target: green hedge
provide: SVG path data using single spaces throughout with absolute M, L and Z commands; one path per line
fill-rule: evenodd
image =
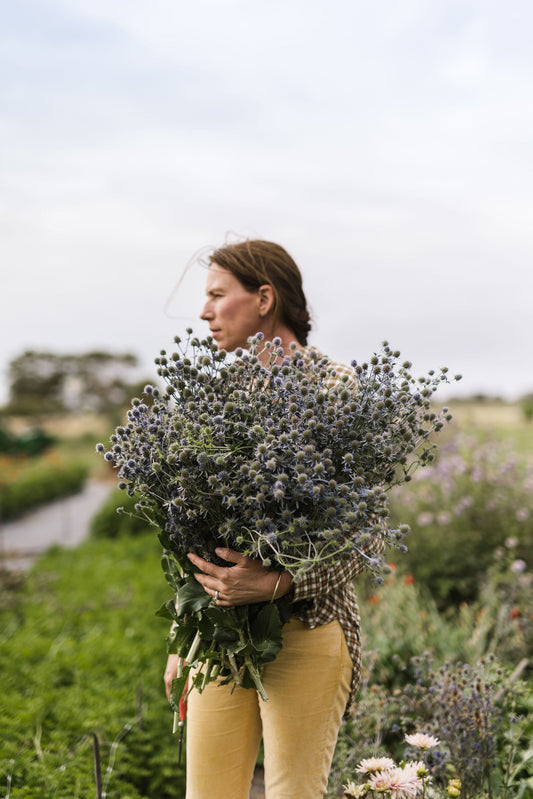
M 0 487 L 0 504 L 3 519 L 9 520 L 21 515 L 27 511 L 58 498 L 78 492 L 83 487 L 89 471 L 88 467 L 78 462 L 61 464 L 43 463 L 22 473 L 16 481 L 6 483 Z
M 160 546 L 152 533 L 134 538 L 86 542 L 75 550 L 52 549 L 34 568 L 23 587 L 10 588 L 4 584 L 0 602 L 0 669 L 3 677 L 0 704 L 0 783 L 11 799 L 40 799 L 53 796 L 85 799 L 95 796 L 92 733 L 96 733 L 100 743 L 103 776 L 111 764 L 106 794 L 109 799 L 184 799 L 184 770 L 177 765 L 177 738 L 171 733 L 172 715 L 164 694 L 162 676 L 166 659 L 166 622 L 154 616 L 156 610 L 168 597 L 168 590 L 159 563 Z
M 117 490 L 113 491 L 101 507 L 92 518 L 90 526 L 90 535 L 94 538 L 116 538 L 123 535 L 136 535 L 146 530 L 147 522 L 135 515 L 134 507 L 136 500 L 128 496 L 125 491 Z M 118 512 L 118 508 L 123 508 L 123 512 Z

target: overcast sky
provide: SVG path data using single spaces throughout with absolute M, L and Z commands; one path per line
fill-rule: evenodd
M 266 238 L 285 245 L 300 266 L 316 322 L 312 342 L 339 360 L 366 359 L 386 338 L 422 371 L 445 364 L 465 377 L 453 394 L 489 393 L 511 398 L 533 391 L 531 343 L 533 291 L 533 4 L 525 0 L 226 0 L 19 0 L 3 4 L 0 28 L 0 260 L 2 272 L 0 318 L 0 402 L 6 399 L 6 365 L 26 348 L 78 353 L 96 348 L 139 354 L 147 377 L 154 373 L 153 359 L 188 322 L 203 304 L 202 270 L 193 265 L 175 296 L 168 301 L 187 263 L 201 247 L 220 245 L 229 234 Z

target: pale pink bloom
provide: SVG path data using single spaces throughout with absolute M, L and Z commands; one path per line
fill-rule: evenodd
M 366 774 L 379 772 L 393 768 L 395 765 L 394 761 L 388 757 L 375 757 L 371 758 L 363 759 L 355 771 Z
M 368 782 L 369 788 L 377 793 L 383 793 L 388 792 L 392 799 L 409 799 L 416 796 L 423 788 L 423 782 L 417 775 L 417 764 L 408 764 L 403 768 L 397 767 L 393 768 L 388 771 L 380 772 L 371 776 Z
M 431 525 L 433 523 L 434 517 L 432 513 L 428 512 L 423 512 L 418 515 L 417 522 L 418 526 L 423 527 Z
M 392 791 L 393 781 L 392 769 L 387 771 L 378 772 L 369 778 L 367 785 L 369 789 L 378 793 L 384 793 Z
M 414 733 L 416 734 L 406 735 L 405 740 L 410 745 L 420 749 L 428 749 L 438 745 L 439 744 L 439 740 L 433 736 L 423 733 Z
M 520 574 L 526 570 L 527 566 L 526 562 L 521 559 L 517 559 L 511 564 L 511 568 L 512 572 L 516 574 Z
M 529 510 L 526 508 L 521 508 L 516 511 L 516 517 L 518 521 L 526 521 L 529 517 Z
M 451 520 L 451 514 L 446 511 L 442 511 L 438 513 L 437 518 L 438 524 L 442 526 L 449 524 Z

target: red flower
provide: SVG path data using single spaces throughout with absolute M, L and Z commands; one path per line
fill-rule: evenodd
M 510 613 L 510 617 L 513 619 L 519 618 L 521 614 L 520 609 L 516 607 L 514 607 L 511 611 Z
M 404 578 L 404 582 L 406 585 L 410 585 L 414 584 L 415 580 L 414 575 L 410 574 L 406 574 Z

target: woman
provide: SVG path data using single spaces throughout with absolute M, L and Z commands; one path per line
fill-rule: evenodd
M 359 614 L 352 580 L 365 566 L 360 555 L 335 567 L 317 567 L 296 585 L 288 572 L 272 572 L 263 567 L 261 562 L 220 547 L 216 552 L 230 567 L 218 567 L 191 553 L 188 557 L 198 570 L 196 578 L 221 607 L 268 601 L 288 594 L 295 609 L 292 619 L 284 628 L 282 649 L 274 661 L 266 665 L 262 681 L 269 699 L 265 703 L 254 690 L 210 683 L 200 695 L 194 688 L 189 697 L 187 729 L 187 799 L 248 799 L 260 740 L 263 736 L 266 799 L 321 799 L 326 791 L 328 774 L 342 717 L 357 689 L 360 672 Z M 250 240 L 217 249 L 211 256 L 206 288 L 207 300 L 201 314 L 219 348 L 230 351 L 246 346 L 248 337 L 260 331 L 268 341 L 279 338 L 286 353 L 292 341 L 298 343 L 305 357 L 311 350 L 306 346 L 310 322 L 300 271 L 290 255 L 279 245 L 259 240 Z M 176 674 L 178 657 L 170 654 L 164 676 L 167 697 Z M 350 369 L 334 363 L 338 374 L 354 375 Z

